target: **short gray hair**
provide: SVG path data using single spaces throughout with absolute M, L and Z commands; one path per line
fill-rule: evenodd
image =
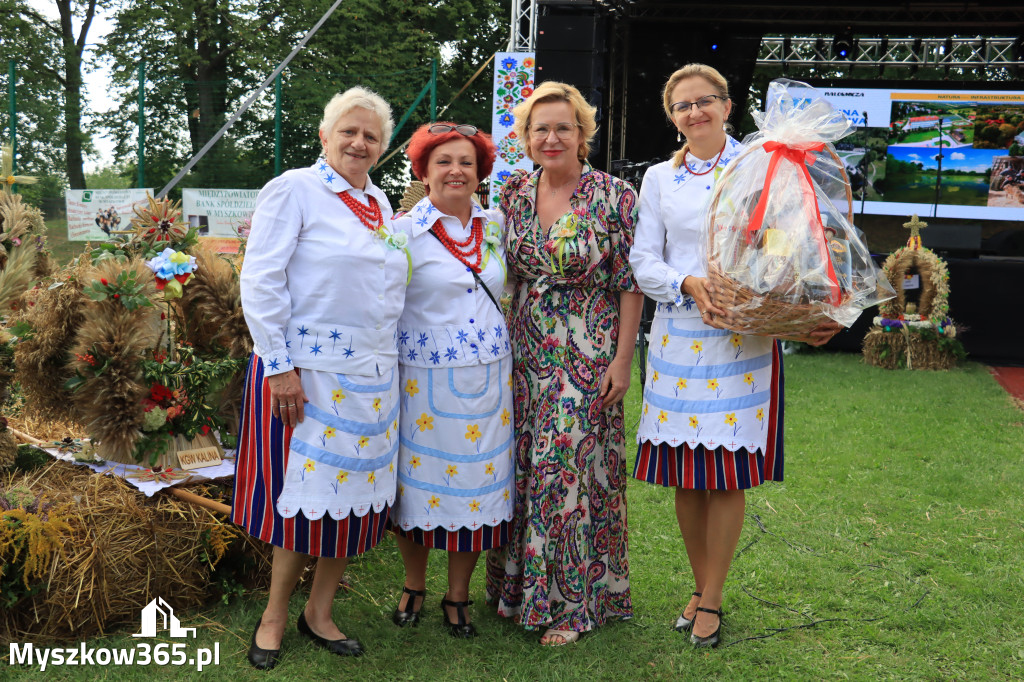
M 339 119 L 357 107 L 367 109 L 376 114 L 380 122 L 382 138 L 382 154 L 388 147 L 394 127 L 391 107 L 380 95 L 363 87 L 357 86 L 334 95 L 325 107 L 319 130 L 323 134 L 327 134 Z

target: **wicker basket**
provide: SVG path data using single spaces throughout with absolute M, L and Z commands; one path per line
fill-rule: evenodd
M 744 307 L 741 319 L 730 320 L 718 319 L 722 326 L 735 332 L 807 342 L 811 340 L 809 332 L 830 318 L 812 301 L 792 302 L 785 294 L 772 292 L 760 293 L 736 281 L 717 267 L 709 265 L 707 275 L 711 288 L 709 292 L 712 303 L 717 307 L 730 311 L 739 306 Z M 842 174 L 848 207 L 847 216 L 849 223 L 853 224 L 853 205 L 852 190 L 843 164 L 831 144 L 826 144 L 825 148 L 837 164 Z M 738 158 L 726 169 L 716 186 L 709 208 L 709 224 L 714 225 L 715 215 L 722 190 L 731 170 L 737 167 Z M 849 300 L 849 293 L 843 292 L 840 305 Z M 753 147 L 750 151 L 761 148 Z

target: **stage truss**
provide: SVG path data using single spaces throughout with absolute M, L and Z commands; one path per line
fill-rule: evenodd
M 536 32 L 537 0 L 512 0 L 511 9 L 510 37 L 506 52 L 534 52 L 536 43 Z
M 1024 41 L 1020 38 L 981 37 L 969 38 L 854 38 L 847 40 L 848 52 L 846 57 L 839 57 L 833 38 L 767 36 L 762 38 L 757 64 L 761 66 L 774 65 L 807 65 L 837 67 L 861 66 L 923 68 L 1007 68 L 1024 66 Z

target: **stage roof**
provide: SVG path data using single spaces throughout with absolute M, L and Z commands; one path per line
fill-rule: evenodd
M 958 34 L 968 33 L 1014 35 L 1024 32 L 1024 6 L 1016 3 L 956 2 L 824 3 L 820 1 L 755 3 L 747 1 L 716 0 L 712 2 L 673 2 L 662 0 L 595 0 L 591 2 L 574 2 L 570 0 L 549 0 L 540 4 L 554 7 L 595 6 L 619 17 L 635 21 L 674 21 L 699 24 L 755 25 L 764 32 L 787 33 L 828 32 L 843 28 L 859 33 L 877 34 L 946 35 L 954 28 Z

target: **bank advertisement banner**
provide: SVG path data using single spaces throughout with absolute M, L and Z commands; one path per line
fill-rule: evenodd
M 197 228 L 200 237 L 237 238 L 239 227 L 252 217 L 259 189 L 182 189 L 182 218 L 192 227 Z
M 922 89 L 790 88 L 795 98 L 823 98 L 845 114 L 855 131 L 835 144 L 845 164 L 859 209 L 863 197 L 864 213 L 887 215 L 908 215 L 997 220 L 1024 220 L 1024 91 L 986 91 Z
M 248 234 L 248 223 L 254 211 L 258 189 L 197 189 L 187 188 L 182 190 L 182 219 L 198 230 L 199 236 L 206 246 L 217 252 L 228 253 L 235 253 L 238 249 L 239 230 L 242 229 L 244 234 Z
M 154 192 L 150 189 L 120 189 L 66 190 L 66 210 L 69 241 L 106 241 L 118 232 L 131 230 L 131 221 L 134 216 L 133 207 L 138 204 L 146 205 L 148 193 Z

